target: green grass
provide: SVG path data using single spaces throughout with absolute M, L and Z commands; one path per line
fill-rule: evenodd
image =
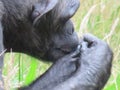
M 36 59 L 27 55 L 25 55 L 20 53 L 16 53 L 10 52 L 12 53 L 8 53 L 5 55 L 4 72 L 3 70 L 4 76 L 5 86 L 5 90 L 14 90 L 14 88 L 21 86 L 30 84 L 30 82 L 32 82 L 34 80 L 43 73 L 49 68 L 51 64 L 50 63 L 40 62 Z
M 114 52 L 114 57 L 112 71 L 111 77 L 108 82 L 104 90 L 120 90 L 120 29 L 120 0 L 81 0 L 81 5 L 78 11 L 74 17 L 72 19 L 74 23 L 75 27 L 78 32 L 78 35 L 81 36 L 85 33 L 91 33 L 104 40 L 109 44 Z M 34 58 L 26 55 L 14 53 L 11 54 L 6 54 L 5 57 L 4 73 L 5 81 L 5 86 L 6 90 L 10 90 L 10 88 L 18 87 L 18 86 L 22 85 L 26 85 L 28 84 L 37 77 L 41 74 L 46 70 L 47 70 L 50 65 L 51 64 L 40 62 Z

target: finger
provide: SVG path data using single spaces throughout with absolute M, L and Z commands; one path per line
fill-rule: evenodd
M 34 19 L 38 17 L 39 15 L 40 17 L 40 12 L 36 10 L 34 11 L 33 12 L 31 17 L 34 22 Z
M 69 61 L 74 62 L 75 62 L 79 60 L 81 58 L 73 58 Z
M 71 59 L 71 63 L 75 63 L 77 68 L 78 68 L 79 65 L 80 67 L 81 60 L 80 62 L 80 57 L 76 58 L 73 58 Z
M 78 45 L 77 49 L 70 55 L 74 58 L 75 57 L 80 56 L 80 50 L 81 52 L 80 48 L 81 50 L 81 45 Z
M 82 52 L 88 49 L 88 43 L 86 42 L 82 42 L 81 45 L 81 50 Z

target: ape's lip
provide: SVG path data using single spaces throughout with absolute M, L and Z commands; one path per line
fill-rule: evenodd
M 69 47 L 65 47 L 57 48 L 56 49 L 63 52 L 63 53 L 68 54 L 75 51 L 79 49 L 80 51 L 81 46 L 79 45 L 73 48 Z
M 66 54 L 68 54 L 72 51 L 65 49 L 59 48 L 55 48 L 55 49 L 60 51 Z
M 61 48 L 60 50 L 67 54 L 73 52 L 77 50 L 77 51 L 81 51 L 81 47 L 83 47 L 79 44 L 75 49 L 75 47 L 70 49 Z

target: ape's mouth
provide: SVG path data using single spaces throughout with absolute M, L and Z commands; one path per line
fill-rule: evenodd
M 63 48 L 55 48 L 58 50 L 66 54 L 70 54 L 68 53 L 72 52 L 72 50 L 65 48 L 67 49 Z
M 60 48 L 56 48 L 56 49 L 61 51 L 66 54 L 68 54 L 75 51 L 76 50 L 78 46 L 72 47 L 68 46 L 64 46 Z

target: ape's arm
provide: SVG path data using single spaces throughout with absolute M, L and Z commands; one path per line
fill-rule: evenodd
M 53 90 L 53 88 L 60 84 L 61 83 L 62 83 L 73 75 L 77 69 L 77 64 L 80 52 L 80 48 L 78 49 L 72 53 L 65 56 L 60 59 L 55 63 L 54 63 L 50 69 L 44 74 L 36 80 L 30 85 L 27 87 L 20 88 L 19 90 Z
M 110 75 L 111 71 L 111 67 L 113 54 L 111 50 L 108 45 L 104 42 L 93 36 L 89 34 L 88 34 L 84 36 L 82 43 L 81 53 L 81 57 L 79 61 L 80 61 L 81 65 L 74 75 L 69 79 L 63 83 L 62 83 L 54 89 L 52 90 L 101 90 L 103 88 L 107 81 Z
M 81 56 L 79 60 L 79 62 L 77 62 L 77 58 L 73 57 L 77 55 L 77 53 L 71 54 L 64 57 L 54 65 L 53 66 L 48 72 L 48 73 L 42 77 L 38 79 L 30 86 L 24 89 L 20 89 L 23 90 L 100 90 L 103 88 L 107 81 L 110 75 L 111 67 L 112 55 L 113 57 L 112 52 L 107 44 L 104 42 L 91 35 L 85 35 L 83 41 L 81 42 L 82 46 L 81 51 Z M 53 78 L 53 81 L 49 79 L 49 78 Z

